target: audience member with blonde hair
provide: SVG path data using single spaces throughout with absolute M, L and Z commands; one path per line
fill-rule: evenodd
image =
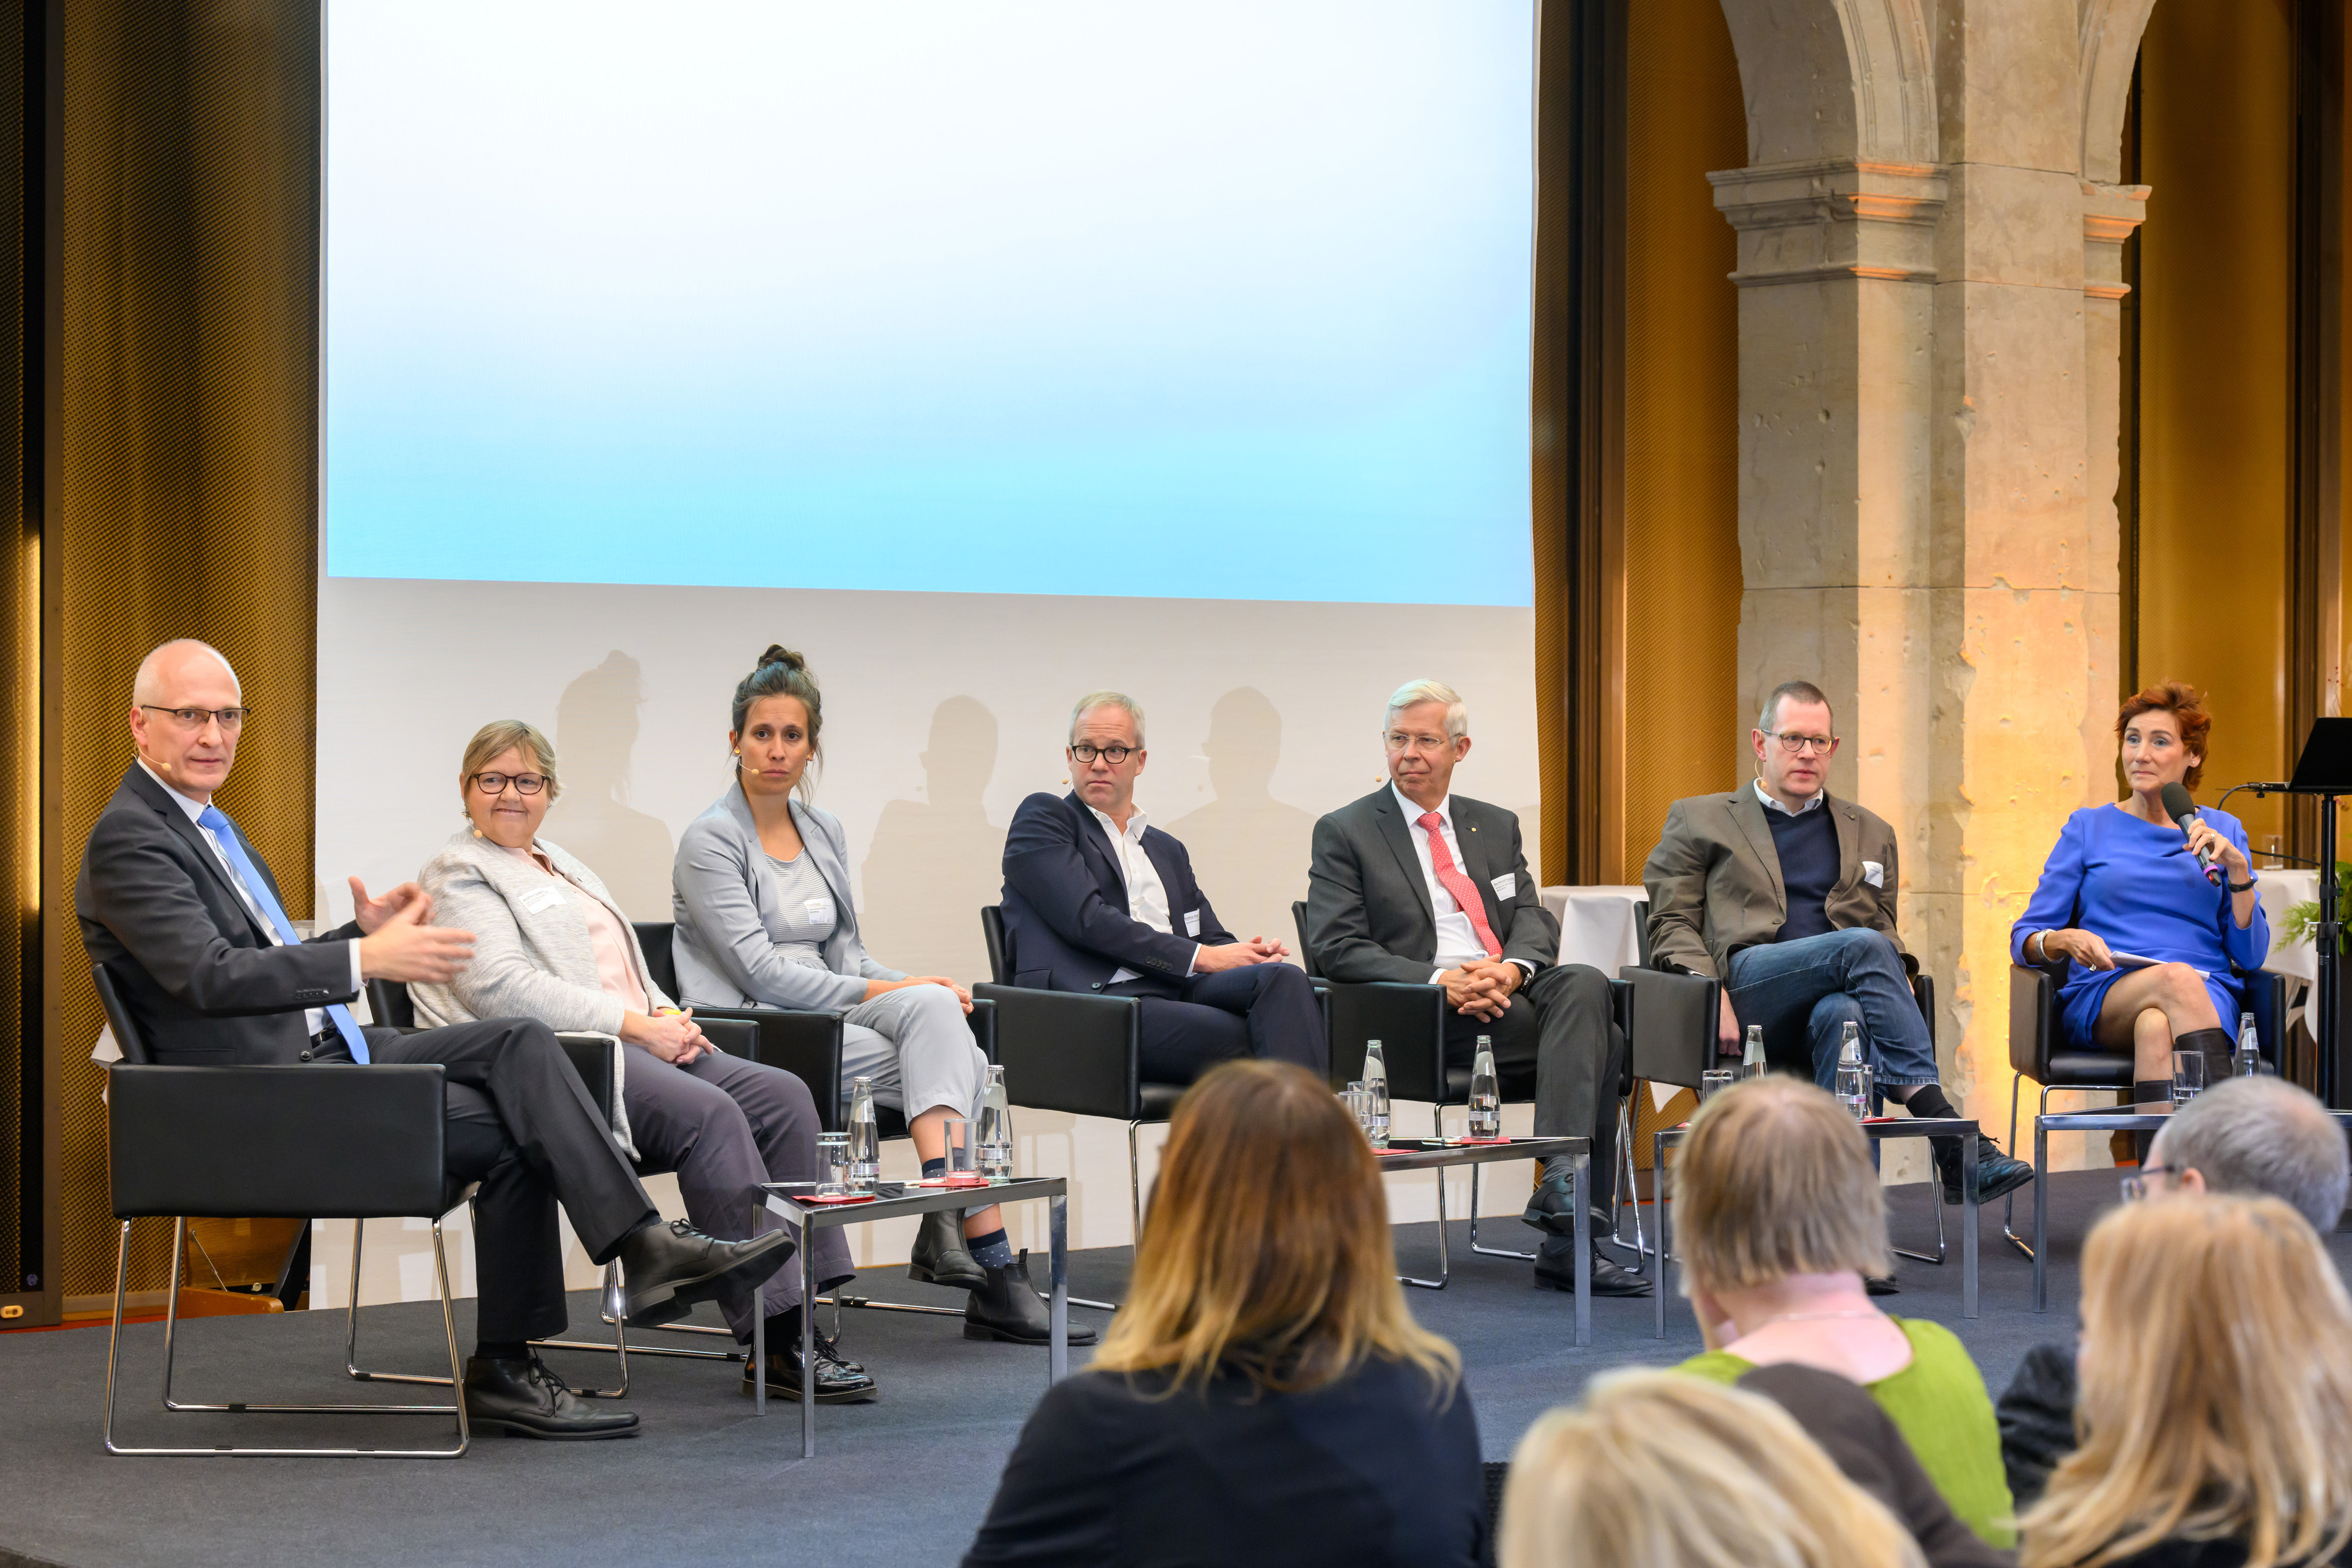
M 1176 1564 L 1435 1568 L 1479 1562 L 1486 1529 L 1481 1449 L 1454 1347 L 1414 1324 L 1398 1285 L 1376 1156 L 1327 1084 L 1297 1065 L 1252 1059 L 1213 1068 L 1178 1105 L 1127 1300 L 1090 1368 L 1050 1389 L 1026 1425 L 966 1564 Z
M 2276 1197 L 2182 1194 L 2161 1203 L 2129 1205 L 2110 1213 L 2095 1228 L 2084 1251 L 2078 1426 L 2082 1445 L 2057 1468 L 2041 1501 L 2021 1520 L 2025 1568 L 2265 1568 L 2334 1563 L 2352 1541 L 2352 1301 L 2309 1224 Z
M 1889 1267 L 1883 1193 L 1859 1126 L 1828 1093 L 1792 1076 L 1776 1075 L 1744 1082 L 1713 1097 L 1695 1117 L 1673 1174 L 1675 1239 L 1684 1257 L 1683 1282 L 1708 1348 L 1682 1369 L 1728 1385 L 1755 1367 L 1793 1363 L 1839 1374 L 1865 1388 L 1893 1419 L 1956 1514 L 1989 1542 L 2009 1545 L 2011 1500 L 2003 1475 L 1997 1422 L 1981 1375 L 1958 1340 L 1940 1324 L 1889 1316 L 1872 1304 L 1864 1280 Z
M 1500 1568 L 1922 1568 L 1925 1559 L 1910 1534 L 1882 1504 L 1851 1482 L 1779 1405 L 1760 1396 L 1661 1370 L 1624 1370 L 1594 1379 L 1580 1407 L 1553 1410 L 1532 1426 L 1514 1455 L 1499 1528 Z

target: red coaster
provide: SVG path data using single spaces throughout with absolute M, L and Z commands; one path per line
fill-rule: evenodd
M 1465 1146 L 1489 1146 L 1507 1145 L 1515 1141 L 1507 1135 L 1491 1138 L 1478 1138 L 1465 1136 L 1457 1141 L 1459 1145 Z
M 831 1197 L 810 1196 L 794 1197 L 793 1201 L 808 1206 L 835 1206 L 865 1203 L 876 1201 L 877 1194 L 854 1194 Z

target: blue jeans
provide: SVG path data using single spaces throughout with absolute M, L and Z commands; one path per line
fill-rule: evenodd
M 1762 1026 L 1768 1057 L 1784 1059 L 1795 1055 L 1796 1031 L 1803 1029 L 1817 1083 L 1832 1092 L 1843 1023 L 1858 1022 L 1877 1087 L 1891 1090 L 1937 1082 L 1939 1077 L 1935 1053 L 1895 944 L 1874 930 L 1853 928 L 1801 939 L 1745 948 L 1732 956 L 1729 999 L 1742 1027 Z

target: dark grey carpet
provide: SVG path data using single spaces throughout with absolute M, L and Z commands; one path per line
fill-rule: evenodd
M 951 1319 L 855 1311 L 846 1315 L 846 1346 L 883 1381 L 879 1404 L 819 1409 L 817 1458 L 800 1461 L 798 1406 L 776 1402 L 756 1421 L 730 1365 L 633 1357 L 642 1436 L 628 1441 L 562 1446 L 488 1437 L 460 1461 L 133 1459 L 108 1457 L 99 1444 L 105 1330 L 0 1335 L 0 1552 L 79 1568 L 215 1562 L 251 1564 L 613 1564 L 716 1560 L 953 1564 L 985 1510 L 1003 1463 L 1045 1380 L 1045 1351 L 964 1341 Z M 1699 1347 L 1687 1310 L 1670 1301 L 1668 1340 L 1654 1340 L 1648 1301 L 1596 1301 L 1594 1348 L 1574 1348 L 1570 1298 L 1530 1289 L 1526 1263 L 1468 1256 L 1466 1225 L 1454 1223 L 1451 1289 L 1407 1293 L 1419 1320 L 1461 1347 L 1488 1456 L 1502 1458 L 1541 1410 L 1573 1397 L 1595 1370 L 1677 1360 Z M 1948 1322 L 1964 1338 L 1997 1393 L 2029 1346 L 2073 1332 L 2075 1254 L 2090 1215 L 2116 1199 L 2115 1177 L 2103 1171 L 2054 1179 L 2052 1312 L 2031 1314 L 2029 1263 L 2000 1242 L 1998 1206 L 1982 1217 L 1980 1319 L 1960 1320 L 1958 1247 L 1945 1268 L 1905 1261 L 1892 1310 Z M 199 1320 L 182 1329 L 181 1397 L 324 1400 L 416 1397 L 341 1378 L 342 1314 Z M 442 1437 L 438 1416 L 165 1416 L 157 1404 L 161 1324 L 127 1329 L 118 1434 L 131 1442 L 370 1441 L 393 1446 Z M 429 1372 L 440 1352 L 437 1308 L 411 1302 L 362 1312 L 362 1364 Z M 1117 1298 L 1129 1260 L 1121 1249 L 1074 1255 L 1076 1293 Z M 1891 1192 L 1897 1241 L 1928 1249 L 1935 1233 L 1927 1186 Z M 948 1303 L 948 1295 L 877 1270 L 857 1287 L 881 1298 Z M 1416 1274 L 1434 1269 L 1434 1226 L 1399 1228 L 1400 1263 Z M 552 1363 L 581 1383 L 611 1376 L 611 1358 L 558 1353 Z M 1483 1225 L 1482 1241 L 1524 1249 L 1535 1233 L 1506 1219 Z M 573 1299 L 575 1329 L 593 1322 L 592 1300 Z M 460 1303 L 460 1346 L 470 1343 L 470 1304 Z M 2352 1237 L 2331 1241 L 2343 1262 Z

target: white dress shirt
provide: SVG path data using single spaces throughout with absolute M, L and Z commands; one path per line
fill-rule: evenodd
M 1106 834 L 1114 862 L 1119 868 L 1131 917 L 1163 935 L 1174 935 L 1167 894 L 1163 882 L 1141 844 L 1148 821 L 1140 809 L 1133 809 L 1123 831 L 1108 815 L 1089 806 L 1088 810 Z M 1122 966 L 1111 976 L 1108 985 L 1139 977 L 1139 972 Z M 1196 942 L 1193 957 L 1185 972 L 1188 978 L 1196 969 L 1199 946 Z
M 1801 807 L 1792 809 L 1765 789 L 1759 779 L 1753 784 L 1759 800 L 1766 810 L 1791 816 L 1803 814 L 1822 806 L 1825 800 L 1825 790 L 1818 790 Z
M 236 888 L 273 946 L 285 945 L 242 877 L 216 835 L 198 820 L 208 803 L 193 800 L 169 784 L 142 758 L 139 764 L 184 812 L 219 860 L 231 885 Z M 359 942 L 348 942 L 352 990 L 356 994 L 362 988 L 362 963 Z M 305 1009 L 306 1028 L 314 1038 L 330 1026 L 323 1009 Z
M 1392 781 L 1391 791 L 1405 820 L 1429 895 L 1436 930 L 1435 968 L 1430 983 L 1441 983 L 1444 972 L 1470 960 L 1482 960 L 1489 957 L 1469 916 L 1437 879 L 1428 832 L 1419 824 L 1425 809 L 1407 799 Z M 1467 877 L 1458 839 L 1451 818 L 1449 795 L 1433 808 L 1441 819 L 1440 829 L 1454 868 Z M 1522 959 L 1511 959 L 1531 977 L 1534 967 Z

